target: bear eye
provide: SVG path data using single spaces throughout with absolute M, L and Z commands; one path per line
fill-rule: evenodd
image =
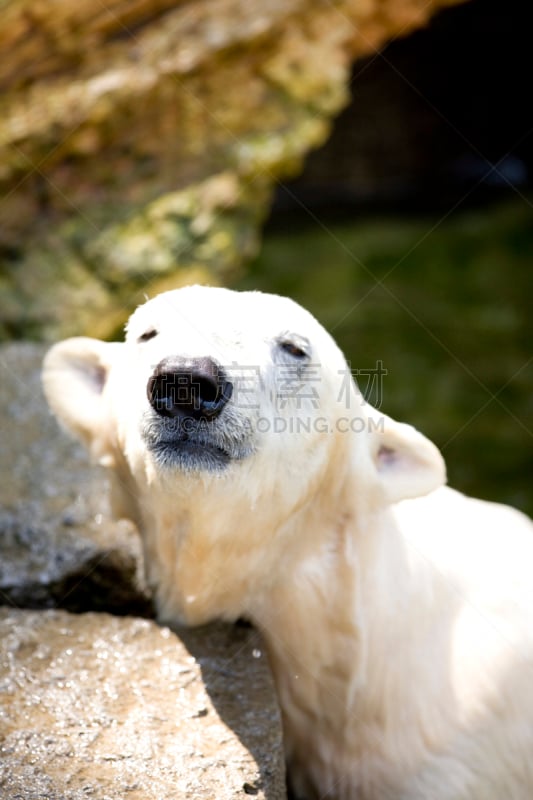
M 138 342 L 146 342 L 157 336 L 158 332 L 156 329 L 150 329 L 138 337 Z
M 284 336 L 278 340 L 278 347 L 284 352 L 297 359 L 304 359 L 309 358 L 310 352 L 310 346 L 308 340 L 303 337 L 292 336 L 289 338 Z

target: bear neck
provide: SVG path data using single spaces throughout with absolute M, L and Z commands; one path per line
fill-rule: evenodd
M 153 589 L 160 618 L 195 626 L 217 619 L 235 620 L 239 617 L 253 618 L 260 626 L 260 617 L 286 589 L 291 593 L 311 565 L 325 562 L 319 568 L 324 577 L 332 569 L 345 570 L 347 581 L 352 567 L 349 552 L 358 516 L 367 517 L 368 498 L 372 494 L 363 488 L 358 492 L 347 477 L 340 483 L 337 476 L 350 474 L 351 451 L 337 446 L 335 459 L 324 460 L 325 467 L 293 492 L 290 480 L 280 481 L 278 469 L 260 470 L 261 483 L 250 493 L 251 481 L 245 471 L 237 471 L 229 480 L 223 477 L 168 474 L 166 480 L 135 480 L 139 488 L 140 527 L 144 545 L 147 577 Z M 338 581 L 329 584 L 329 594 Z
M 380 560 L 380 519 L 384 517 L 382 501 L 371 486 L 354 485 L 351 474 L 365 474 L 365 470 L 352 470 L 354 453 L 338 446 L 336 459 L 329 461 L 325 472 L 316 476 L 288 513 L 284 504 L 278 503 L 265 491 L 254 502 L 239 496 L 239 486 L 220 480 L 209 481 L 207 487 L 202 481 L 194 480 L 147 488 L 146 502 L 139 505 L 153 512 L 145 513 L 141 524 L 148 580 L 153 588 L 160 619 L 196 626 L 217 619 L 233 621 L 240 617 L 249 618 L 262 631 L 272 653 L 290 652 L 292 642 L 306 643 L 311 658 L 316 649 L 316 641 L 328 630 L 344 639 L 343 653 L 349 641 L 351 673 L 364 648 L 359 617 L 361 606 L 361 579 L 358 573 L 362 549 L 375 550 L 362 556 L 366 564 Z M 342 484 L 337 478 L 346 475 Z

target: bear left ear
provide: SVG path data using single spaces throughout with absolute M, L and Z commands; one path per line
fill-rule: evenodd
M 119 350 L 123 345 L 115 343 L 108 343 L 90 338 L 79 337 L 66 340 L 55 345 L 47 353 L 43 363 L 42 380 L 45 395 L 51 409 L 62 425 L 84 443 L 94 456 L 103 463 L 108 451 L 107 434 L 109 425 L 108 412 L 103 395 L 109 372 Z
M 410 425 L 399 423 L 373 409 L 369 417 L 371 433 L 371 447 L 373 462 L 387 498 L 391 503 L 425 495 L 446 483 L 446 469 L 444 460 L 438 448 L 429 440 Z

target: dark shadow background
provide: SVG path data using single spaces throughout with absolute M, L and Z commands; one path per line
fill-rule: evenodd
M 352 76 L 352 103 L 337 119 L 332 136 L 324 147 L 309 156 L 303 174 L 286 189 L 278 189 L 272 220 L 275 225 L 288 212 L 302 212 L 302 204 L 314 210 L 357 211 L 447 211 L 456 203 L 474 205 L 531 189 L 533 177 L 533 105 L 530 99 L 530 83 L 533 76 L 529 27 L 526 18 L 526 3 L 512 0 L 503 7 L 494 0 L 474 0 L 438 13 L 427 27 L 388 45 L 379 53 L 356 64 Z

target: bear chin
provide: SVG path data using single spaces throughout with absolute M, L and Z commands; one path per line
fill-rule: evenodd
M 186 440 L 175 440 L 171 441 L 161 441 L 150 444 L 149 449 L 158 466 L 165 469 L 175 469 L 188 472 L 221 472 L 229 466 L 234 459 L 230 453 L 217 445 Z
M 177 470 L 188 472 L 201 472 L 220 473 L 226 470 L 229 466 L 246 458 L 254 452 L 255 446 L 249 422 L 239 417 L 227 421 L 223 426 L 201 420 L 197 421 L 185 420 L 179 417 L 171 418 L 161 418 L 147 413 L 143 418 L 141 426 L 141 436 L 148 451 L 159 468 Z

